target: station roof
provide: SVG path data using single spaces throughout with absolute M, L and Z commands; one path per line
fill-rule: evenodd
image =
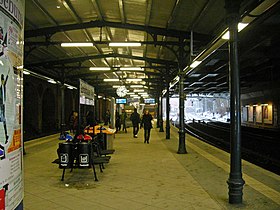
M 178 74 L 178 63 L 179 45 L 183 46 L 182 65 L 186 74 L 184 85 L 185 93 L 207 94 L 228 92 L 228 68 L 228 42 L 220 37 L 227 30 L 225 0 L 103 0 L 59 0 L 55 1 L 43 0 L 26 0 L 25 37 L 25 50 L 24 64 L 25 68 L 33 72 L 59 80 L 64 77 L 66 83 L 75 85 L 79 77 L 95 87 L 97 92 L 109 96 L 116 96 L 114 85 L 124 85 L 128 88 L 132 85 L 142 85 L 151 96 L 156 96 L 165 89 L 167 83 L 171 84 L 170 90 L 172 94 L 178 93 L 178 84 L 176 78 Z M 250 24 L 239 33 L 241 86 L 243 92 L 250 91 L 256 88 L 256 84 L 275 85 L 279 82 L 279 67 L 280 3 L 276 0 L 250 0 L 241 2 L 240 21 Z M 113 42 L 123 42 L 140 43 L 142 46 L 135 46 L 113 47 L 108 45 Z M 60 43 L 92 43 L 92 47 L 62 47 Z M 90 67 L 108 67 L 109 71 L 89 70 Z M 190 65 L 194 60 L 202 61 L 199 66 L 191 69 Z M 141 67 L 141 70 L 122 70 L 123 67 Z M 119 82 L 105 82 L 104 79 L 119 79 Z M 142 81 L 132 82 L 126 79 L 142 78 Z

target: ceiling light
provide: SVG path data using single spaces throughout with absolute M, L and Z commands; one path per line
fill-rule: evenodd
M 138 95 L 134 94 L 129 95 L 132 97 L 138 97 Z
M 134 79 L 126 79 L 127 82 L 139 82 L 143 80 L 140 78 L 136 78 Z
M 189 66 L 192 68 L 194 68 L 198 66 L 202 61 L 195 61 Z
M 192 74 L 190 75 L 188 76 L 190 77 L 198 77 L 202 74 Z
M 190 85 L 188 86 L 190 87 L 194 85 L 199 85 L 204 83 L 202 82 L 195 82 Z
M 134 92 L 144 92 L 144 89 L 135 89 Z
M 112 47 L 124 47 L 133 46 L 137 47 L 141 46 L 141 43 L 135 42 L 113 42 L 109 43 L 109 46 Z
M 130 85 L 131 88 L 143 88 L 143 85 Z
M 90 67 L 89 70 L 98 71 L 108 71 L 112 69 L 109 67 Z
M 60 5 L 57 5 L 56 7 L 57 9 L 61 8 Z
M 113 88 L 119 88 L 121 86 L 119 85 L 113 85 Z
M 238 23 L 238 32 L 239 32 L 245 28 L 247 25 L 248 27 L 248 23 Z M 222 37 L 222 39 L 229 40 L 230 36 L 228 29 L 226 32 Z
M 135 96 L 132 98 L 136 98 L 140 99 L 142 97 L 139 96 Z
M 67 86 L 68 89 L 75 89 L 71 86 Z
M 48 82 L 54 84 L 58 83 L 52 79 L 49 79 Z
M 30 75 L 30 72 L 24 70 L 23 73 L 23 74 L 28 75 Z
M 144 69 L 140 67 L 121 67 L 120 70 L 125 71 L 144 71 Z
M 90 42 L 86 43 L 61 43 L 61 47 L 92 47 L 93 45 L 93 43 L 88 43 Z
M 145 92 L 138 92 L 139 95 L 147 95 L 149 93 Z
M 118 79 L 105 79 L 102 81 L 107 82 L 116 82 L 120 80 Z

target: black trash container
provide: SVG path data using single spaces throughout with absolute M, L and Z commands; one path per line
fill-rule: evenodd
M 66 142 L 62 143 L 59 143 L 59 152 L 60 162 L 59 167 L 62 168 L 72 168 L 73 164 L 74 157 L 73 156 L 73 146 L 72 142 Z
M 81 142 L 79 143 L 78 144 L 78 166 L 81 167 L 90 167 L 90 153 L 91 155 L 90 150 L 91 146 L 90 143 L 86 142 Z

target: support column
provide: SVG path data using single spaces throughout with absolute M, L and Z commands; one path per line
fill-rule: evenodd
M 238 49 L 238 27 L 239 16 L 240 0 L 235 1 L 225 0 L 225 7 L 228 13 L 227 18 L 229 29 L 230 36 L 229 43 L 229 74 L 230 96 L 230 116 L 231 120 L 230 133 L 230 172 L 228 181 L 227 181 L 229 189 L 229 203 L 234 204 L 238 204 L 242 203 L 243 190 L 244 180 L 242 179 L 241 158 L 241 118 L 240 95 L 240 77 L 239 72 Z
M 184 112 L 184 103 L 185 99 L 184 92 L 184 77 L 182 59 L 183 61 L 183 43 L 182 45 L 183 40 L 184 39 L 180 38 L 180 42 L 179 55 L 179 61 L 178 59 L 179 65 L 179 132 L 178 130 L 179 136 L 179 142 L 177 154 L 186 154 L 187 152 L 185 142 L 185 131 Z
M 160 98 L 160 118 L 159 116 L 160 122 L 160 128 L 159 132 L 164 132 L 163 125 L 163 109 L 162 96 Z
M 166 89 L 167 87 L 166 98 L 166 139 L 170 139 L 170 102 L 169 87 L 169 78 L 167 81 Z M 166 70 L 169 71 L 169 69 Z
M 161 127 L 160 126 L 160 98 L 158 95 L 157 100 L 157 128 Z
M 65 123 L 65 88 L 64 83 L 62 83 L 60 88 L 61 90 L 61 133 L 64 133 L 66 124 Z
M 99 104 L 98 93 L 96 93 L 96 97 L 95 108 L 95 117 L 98 124 L 100 122 L 99 115 L 99 111 L 100 107 Z

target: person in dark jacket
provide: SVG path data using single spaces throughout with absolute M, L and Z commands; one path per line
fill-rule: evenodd
M 141 120 L 140 121 L 140 116 L 138 112 L 137 114 L 137 110 L 138 109 L 134 108 L 134 112 L 131 114 L 130 119 L 132 121 L 133 129 L 133 137 L 136 138 L 137 138 L 137 136 L 139 129 L 139 124 Z
M 149 143 L 150 135 L 150 131 L 152 127 L 152 122 L 151 122 L 153 119 L 152 115 L 150 114 L 148 110 L 145 110 L 144 114 L 141 121 L 141 126 L 140 128 L 144 127 L 144 140 L 145 138 L 144 143 L 150 144 Z
M 92 111 L 88 111 L 86 117 L 86 126 L 88 126 L 92 127 L 96 125 L 97 125 L 97 124 L 94 117 L 94 112 Z
M 116 133 L 121 130 L 121 118 L 119 112 L 116 112 L 115 127 L 116 125 Z

